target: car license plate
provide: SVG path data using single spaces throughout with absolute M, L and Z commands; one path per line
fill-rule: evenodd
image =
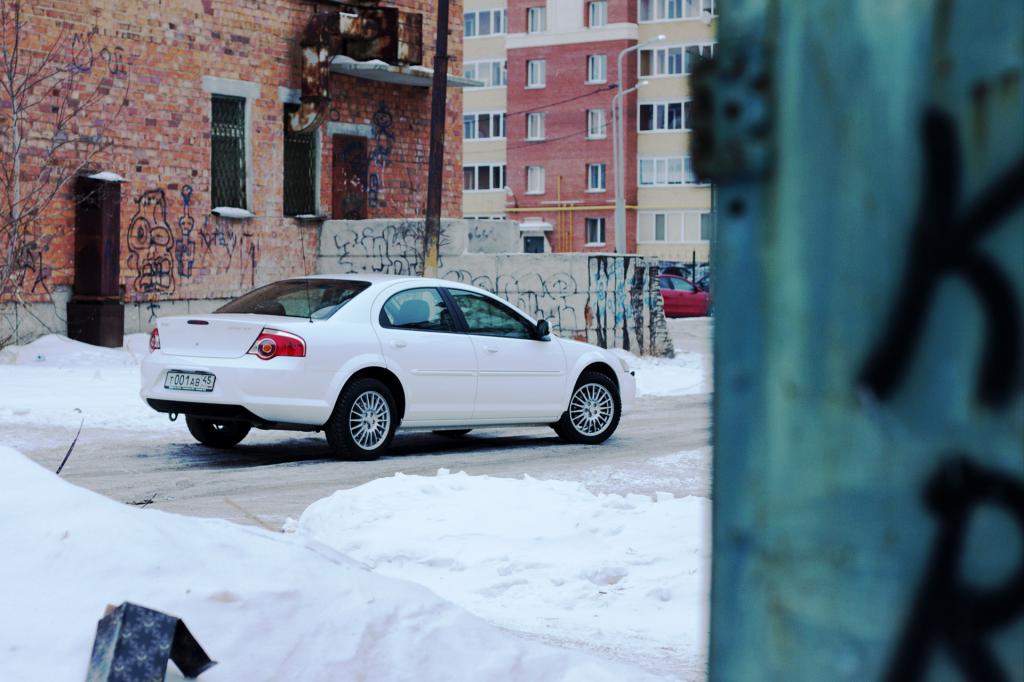
M 175 390 L 209 392 L 213 391 L 216 378 L 214 374 L 203 372 L 192 372 L 176 371 L 172 370 L 167 372 L 164 383 L 164 389 Z

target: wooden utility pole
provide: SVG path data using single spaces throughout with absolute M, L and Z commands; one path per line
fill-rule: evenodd
M 439 0 L 438 8 L 432 89 L 430 143 L 428 165 L 428 191 L 423 248 L 423 276 L 436 277 L 438 273 L 438 257 L 442 200 L 444 161 L 444 143 L 446 112 L 448 53 L 449 0 Z

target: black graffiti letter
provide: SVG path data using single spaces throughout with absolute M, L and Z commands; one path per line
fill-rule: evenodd
M 979 398 L 984 403 L 995 406 L 1006 405 L 1021 379 L 1021 313 L 1008 278 L 987 255 L 978 249 L 979 241 L 1024 201 L 1024 159 L 1017 162 L 965 209 L 960 208 L 961 174 L 962 166 L 954 121 L 946 114 L 933 110 L 926 113 L 923 129 L 925 155 L 923 189 L 918 215 L 911 237 L 909 260 L 895 308 L 891 312 L 886 334 L 879 341 L 861 373 L 860 382 L 881 399 L 889 398 L 904 380 L 940 282 L 948 275 L 959 274 L 969 282 L 983 306 L 986 317 L 986 345 L 977 389 Z
M 1024 484 L 1003 474 L 982 468 L 965 458 L 956 458 L 943 466 L 933 475 L 925 490 L 926 503 L 932 514 L 938 517 L 941 527 L 913 607 L 885 678 L 886 682 L 911 682 L 924 679 L 931 651 L 938 646 L 944 646 L 966 680 L 974 682 L 999 682 L 1008 678 L 985 641 L 993 631 L 1013 621 L 1024 612 L 1024 558 L 1020 561 L 1010 578 L 998 588 L 981 591 L 961 582 L 958 575 L 971 514 L 981 503 L 1003 507 L 1014 518 L 1024 542 Z

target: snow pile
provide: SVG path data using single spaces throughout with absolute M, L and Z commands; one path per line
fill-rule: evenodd
M 140 397 L 139 364 L 148 350 L 148 334 L 133 334 L 125 337 L 125 348 L 115 349 L 93 346 L 56 335 L 44 336 L 24 346 L 8 346 L 0 352 L 0 408 L 0 422 L 6 425 L 29 424 L 46 424 L 75 430 L 83 417 L 87 426 L 149 431 L 180 427 L 146 405 Z
M 671 494 L 641 495 L 592 494 L 580 483 L 451 474 L 442 468 L 436 477 L 397 475 L 334 494 L 309 506 L 298 521 L 289 521 L 285 528 L 321 542 L 370 565 L 377 573 L 415 581 L 493 623 L 561 644 L 591 648 L 601 654 L 660 670 L 691 670 L 702 654 L 706 637 L 708 544 L 705 540 L 710 512 L 710 500 L 696 497 L 674 498 Z
M 137 367 L 148 350 L 148 334 L 126 334 L 123 348 L 118 349 L 96 346 L 73 340 L 61 335 L 49 334 L 23 346 L 11 345 L 0 350 L 0 365 L 28 365 L 36 367 Z
M 339 553 L 302 537 L 281 535 L 220 520 L 198 519 L 127 507 L 64 482 L 8 448 L 0 447 L 0 538 L 5 556 L 0 565 L 0 638 L 5 652 L 0 658 L 0 679 L 24 682 L 82 680 L 86 671 L 96 624 L 106 605 L 131 601 L 181 617 L 218 665 L 203 674 L 201 680 L 304 680 L 571 680 L 575 682 L 649 679 L 644 673 L 613 663 L 519 639 L 442 600 L 420 586 L 374 574 Z
M 709 393 L 711 388 L 705 375 L 704 357 L 701 353 L 677 352 L 674 358 L 663 358 L 646 356 L 639 357 L 620 349 L 610 349 L 613 353 L 624 359 L 635 372 L 638 396 L 676 396 Z

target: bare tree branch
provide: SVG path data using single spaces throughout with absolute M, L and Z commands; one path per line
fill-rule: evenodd
M 105 73 L 93 50 L 92 39 L 98 32 L 73 33 L 66 22 L 58 25 L 56 38 L 41 48 L 29 49 L 23 38 L 45 33 L 45 28 L 31 23 L 50 19 L 23 14 L 21 1 L 0 0 L 0 297 L 23 304 L 26 295 L 38 295 L 34 289 L 42 273 L 35 272 L 36 281 L 26 284 L 26 269 L 41 269 L 39 255 L 33 251 L 42 241 L 42 227 L 52 203 L 67 192 L 67 186 L 80 172 L 94 167 L 98 157 L 112 147 L 111 129 L 128 101 L 131 74 L 124 68 L 114 69 L 107 63 Z

